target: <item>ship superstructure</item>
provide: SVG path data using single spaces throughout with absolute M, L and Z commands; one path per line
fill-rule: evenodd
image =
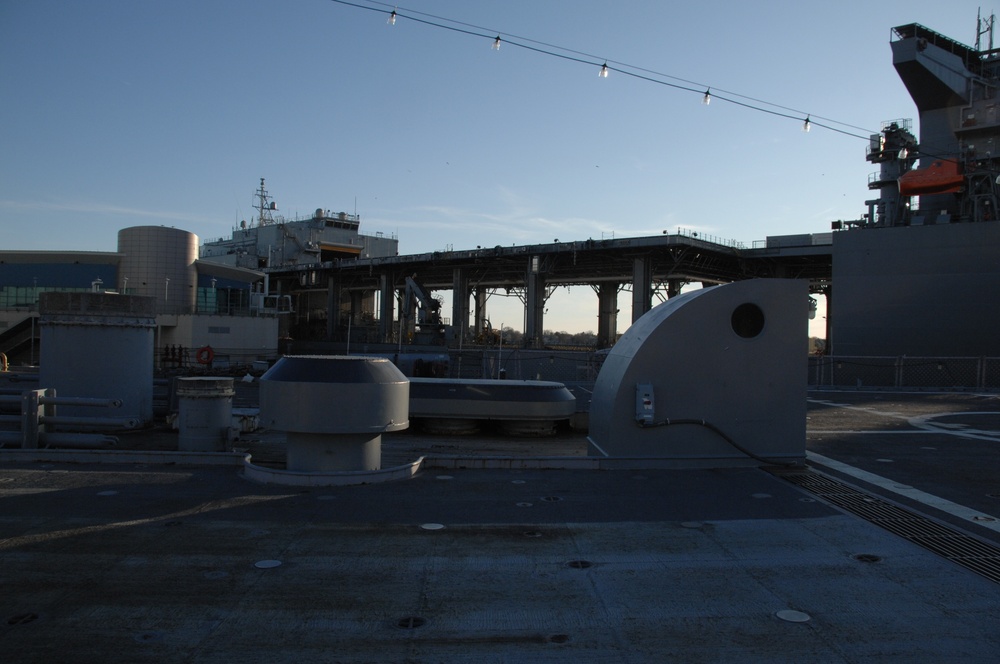
M 967 46 L 916 23 L 892 28 L 891 46 L 894 66 L 916 105 L 919 113 L 919 140 L 912 134 L 911 120 L 893 120 L 883 124 L 881 132 L 872 136 L 867 159 L 881 168 L 869 177 L 869 188 L 879 191 L 879 198 L 868 201 L 868 214 L 856 225 L 899 226 L 996 221 L 1000 195 L 1000 95 L 1000 49 L 993 49 L 993 30 L 995 18 L 978 18 L 976 47 Z M 987 35 L 986 48 L 981 50 L 983 35 Z
M 880 133 L 872 135 L 866 158 L 880 169 L 869 177 L 869 188 L 878 191 L 878 198 L 867 201 L 868 213 L 859 221 L 835 222 L 833 240 L 832 302 L 827 303 L 835 312 L 828 341 L 829 351 L 838 356 L 995 356 L 995 330 L 1000 324 L 1000 315 L 995 305 L 1000 293 L 1000 269 L 995 255 L 1000 244 L 998 209 L 1000 199 L 1000 49 L 992 48 L 994 18 L 977 18 L 977 47 L 969 47 L 915 23 L 892 28 L 890 43 L 894 66 L 919 112 L 919 137 L 914 135 L 910 119 L 885 122 Z
M 311 216 L 287 219 L 277 214 L 278 208 L 265 187 L 265 179 L 261 178 L 259 187 L 254 194 L 255 218 L 249 223 L 242 221 L 239 227 L 234 229 L 231 237 L 205 242 L 201 248 L 201 259 L 252 269 L 276 268 L 317 264 L 339 258 L 365 258 L 395 256 L 398 252 L 398 239 L 384 234 L 366 235 L 360 233 L 360 219 L 358 215 L 318 208 Z

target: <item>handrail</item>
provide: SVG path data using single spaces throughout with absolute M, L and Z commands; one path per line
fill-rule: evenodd
M 717 236 L 706 234 L 677 226 L 676 235 L 732 248 L 742 249 L 746 248 L 744 243 L 736 240 L 723 238 Z
M 21 401 L 21 416 L 0 416 L 0 421 L 21 421 L 20 439 L 22 449 L 38 449 L 39 444 L 47 446 L 70 440 L 64 434 L 48 431 L 49 426 L 76 426 L 129 429 L 138 427 L 139 422 L 137 418 L 77 417 L 57 416 L 56 405 L 68 405 L 86 407 L 121 408 L 122 400 L 112 399 L 77 397 L 58 397 L 54 389 L 25 390 L 18 396 L 0 395 L 0 402 Z M 72 445 L 104 446 L 117 440 L 104 434 L 79 434 L 72 437 Z

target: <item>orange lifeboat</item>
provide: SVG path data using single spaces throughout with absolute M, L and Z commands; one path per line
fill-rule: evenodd
M 960 191 L 964 178 L 961 172 L 957 161 L 937 160 L 928 167 L 910 171 L 902 175 L 898 181 L 900 194 L 906 196 L 929 194 L 956 193 Z

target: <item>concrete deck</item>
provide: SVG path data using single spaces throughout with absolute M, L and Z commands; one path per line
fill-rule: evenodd
M 0 644 L 5 662 L 534 662 L 767 662 L 996 661 L 1000 652 L 1000 585 L 764 470 L 426 470 L 411 480 L 364 486 L 304 489 L 251 483 L 234 467 L 197 465 L 25 463 L 0 450 Z M 997 440 L 1000 435 L 1000 401 L 996 396 L 811 392 L 808 448 L 813 469 L 967 535 L 983 545 L 1000 544 Z M 407 435 L 386 439 L 386 454 L 402 457 L 427 453 L 576 455 L 581 436 L 538 440 L 446 439 Z

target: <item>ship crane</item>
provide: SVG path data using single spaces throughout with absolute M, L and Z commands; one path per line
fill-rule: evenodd
M 420 343 L 442 343 L 445 331 L 440 314 L 441 302 L 434 298 L 426 288 L 416 280 L 416 274 L 405 278 L 406 286 L 401 308 L 401 319 L 407 321 L 413 318 L 413 302 L 417 303 L 414 325 L 414 337 Z

